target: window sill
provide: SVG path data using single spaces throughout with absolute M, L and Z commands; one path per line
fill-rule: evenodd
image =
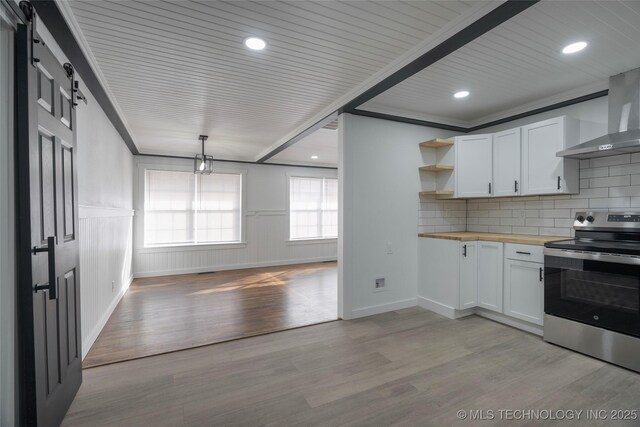
M 299 245 L 320 244 L 337 243 L 337 238 L 311 238 L 307 239 L 296 239 L 290 240 L 285 241 L 286 245 Z
M 199 251 L 234 249 L 241 249 L 246 248 L 247 244 L 246 242 L 228 242 L 230 243 L 200 244 L 167 245 L 159 246 L 150 246 L 141 248 L 137 250 L 137 253 L 151 253 L 174 252 Z

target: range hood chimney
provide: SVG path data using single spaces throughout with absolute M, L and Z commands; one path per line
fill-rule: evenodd
M 557 153 L 557 157 L 563 157 L 581 159 L 595 158 L 635 152 L 640 152 L 640 67 L 627 72 L 610 77 L 608 99 L 608 134 L 603 136 L 583 143 Z

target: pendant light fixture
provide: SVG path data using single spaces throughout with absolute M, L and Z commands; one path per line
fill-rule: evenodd
M 202 153 L 195 156 L 194 161 L 194 174 L 208 175 L 213 172 L 213 157 L 205 154 L 204 146 L 205 142 L 209 137 L 206 135 L 200 135 L 199 138 L 201 142 L 202 146 Z

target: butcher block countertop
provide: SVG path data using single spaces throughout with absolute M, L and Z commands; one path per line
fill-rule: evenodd
M 525 235 L 513 234 L 483 233 L 481 232 L 444 232 L 440 233 L 418 233 L 419 237 L 466 241 L 489 241 L 543 246 L 546 242 L 553 241 L 570 239 L 570 237 Z

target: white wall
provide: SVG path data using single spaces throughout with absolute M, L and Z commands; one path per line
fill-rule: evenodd
M 14 234 L 15 220 L 13 150 L 14 145 L 13 122 L 14 118 L 13 99 L 13 31 L 0 17 L 0 427 L 16 425 L 15 412 L 16 401 L 15 396 L 16 386 L 15 381 L 16 331 L 15 238 Z
M 80 265 L 79 274 L 81 289 L 81 321 L 83 356 L 85 356 L 131 281 L 132 239 L 132 203 L 133 157 L 119 134 L 93 96 L 82 82 L 82 76 L 78 76 L 82 90 L 88 100 L 87 105 L 81 102 L 76 111 L 79 221 L 79 245 Z M 38 29 L 46 44 L 63 64 L 67 59 L 44 26 L 39 22 Z
M 136 277 L 179 274 L 274 265 L 281 265 L 331 260 L 337 259 L 337 244 L 335 239 L 313 241 L 289 242 L 288 202 L 287 197 L 288 175 L 324 177 L 337 177 L 336 169 L 320 169 L 300 167 L 290 167 L 222 162 L 216 162 L 213 169 L 245 173 L 244 203 L 244 242 L 240 244 L 150 248 L 144 248 L 143 232 L 144 228 L 144 172 L 145 168 L 166 169 L 193 170 L 193 161 L 189 159 L 173 159 L 156 157 L 136 156 L 135 187 L 135 226 L 133 271 Z
M 345 114 L 340 117 L 339 136 L 339 168 L 341 172 L 340 193 L 340 230 L 339 249 L 342 255 L 339 273 L 339 287 L 345 291 L 340 314 L 344 318 L 352 318 L 391 310 L 416 304 L 418 260 L 418 242 L 417 238 L 420 182 L 418 167 L 422 165 L 422 157 L 418 143 L 436 137 L 447 137 L 450 132 L 414 125 Z M 385 276 L 387 284 L 385 291 L 374 291 L 374 279 Z

